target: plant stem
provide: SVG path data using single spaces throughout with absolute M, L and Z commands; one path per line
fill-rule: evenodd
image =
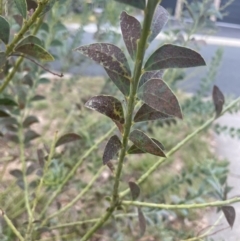
M 166 162 L 167 162 L 167 158 L 174 154 L 177 151 L 183 146 L 191 140 L 198 134 L 210 126 L 217 118 L 215 116 L 213 117 L 207 121 L 201 126 L 192 133 L 190 134 L 184 139 L 180 142 L 174 147 L 166 154 L 166 158 L 160 158 L 153 166 L 149 168 L 149 170 L 142 175 L 137 181 L 138 184 L 140 184 L 144 182 L 159 166 Z M 233 107 L 240 102 L 240 98 L 237 98 L 237 99 L 233 101 L 222 111 L 221 115 L 225 114 L 228 111 Z M 127 187 L 127 189 L 120 193 L 120 197 L 122 197 L 128 194 L 130 190 Z
M 113 212 L 118 204 L 119 200 L 119 195 L 118 191 L 123 164 L 126 154 L 129 136 L 131 130 L 133 113 L 135 107 L 136 97 L 137 90 L 140 77 L 142 73 L 142 66 L 146 48 L 148 43 L 147 44 L 147 40 L 150 34 L 150 31 L 152 20 L 156 6 L 161 1 L 157 0 L 149 0 L 144 12 L 145 14 L 141 36 L 138 44 L 133 76 L 131 79 L 130 86 L 130 95 L 131 96 L 127 97 L 128 101 L 126 119 L 124 127 L 124 132 L 122 140 L 122 147 L 120 152 L 118 164 L 116 172 L 115 179 L 112 196 L 111 206 L 107 212 L 107 213 L 103 215 L 100 219 L 84 236 L 80 241 L 86 241 L 106 222 Z
M 0 15 L 3 16 L 3 0 L 0 0 Z

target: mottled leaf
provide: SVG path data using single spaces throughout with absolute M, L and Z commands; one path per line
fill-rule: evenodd
M 182 114 L 181 109 L 179 105 L 179 103 L 175 95 L 174 94 L 164 81 L 160 79 L 152 79 L 148 81 L 139 89 L 138 97 L 143 101 L 149 106 L 157 111 L 167 115 L 176 117 L 181 118 L 182 118 Z
M 140 9 L 144 10 L 146 6 L 146 4 L 145 0 L 115 0 L 115 1 L 129 5 Z
M 23 127 L 26 128 L 30 127 L 32 124 L 37 123 L 39 122 L 38 118 L 35 116 L 29 115 L 31 116 L 26 117 L 24 121 L 23 122 Z
M 224 96 L 220 89 L 216 86 L 214 84 L 212 95 L 213 100 L 215 108 L 216 114 L 216 116 L 219 116 L 221 114 L 225 100 Z
M 130 181 L 128 182 L 132 197 L 132 199 L 133 201 L 137 199 L 139 197 L 140 193 L 140 189 L 138 185 L 134 182 L 132 181 Z
M 15 50 L 17 52 L 30 56 L 39 60 L 46 61 L 44 62 L 52 61 L 54 60 L 53 56 L 49 53 L 43 48 L 39 45 L 31 43 L 27 44 L 26 44 L 16 47 Z
M 9 106 L 17 106 L 17 104 L 14 100 L 7 98 L 0 98 L 0 105 Z
M 10 27 L 9 23 L 4 17 L 0 16 L 0 40 L 1 40 L 6 44 L 8 44 L 10 32 Z
M 124 124 L 124 114 L 121 102 L 113 96 L 99 95 L 100 96 L 95 96 L 90 99 L 86 102 L 85 106 L 90 109 L 95 110 L 107 116 L 113 120 L 122 124 Z
M 13 17 L 17 24 L 21 27 L 23 22 L 23 17 L 22 16 L 17 14 L 18 15 L 13 15 Z
M 24 138 L 24 143 L 28 143 L 33 140 L 39 137 L 40 137 L 40 135 L 34 131 L 33 130 L 29 130 L 25 133 Z
M 0 52 L 0 72 L 1 74 L 1 69 L 5 64 L 7 60 L 5 52 Z
M 19 12 L 22 16 L 25 20 L 27 16 L 27 5 L 26 0 L 14 0 L 16 6 Z
M 141 236 L 143 236 L 146 230 L 146 221 L 144 216 L 140 208 L 138 208 L 138 217 L 140 229 Z
M 223 206 L 222 209 L 223 212 L 227 221 L 231 228 L 233 227 L 236 215 L 236 213 L 234 207 L 230 206 Z
M 114 173 L 115 169 L 115 168 L 112 162 L 110 161 L 109 160 L 106 164 L 108 168 L 109 168 L 112 173 Z
M 82 138 L 77 134 L 73 133 L 69 133 L 67 134 L 66 134 L 60 137 L 57 142 L 56 141 L 55 147 L 57 147 L 64 144 L 75 141 L 79 140 Z
M 97 44 L 85 45 L 87 46 L 82 46 L 76 49 L 75 50 L 95 61 L 102 65 L 111 79 L 124 95 L 129 95 L 130 83 L 130 78 L 131 72 L 126 58 L 124 54 L 121 49 L 114 45 L 106 43 L 95 43 Z
M 167 44 L 162 46 L 153 53 L 149 58 L 146 63 L 144 68 L 149 71 L 154 70 L 164 69 L 171 68 L 183 68 L 199 66 L 206 65 L 205 61 L 204 60 L 200 54 L 188 48 L 182 47 L 175 45 Z
M 30 101 L 36 101 L 45 100 L 45 97 L 41 95 L 36 95 L 30 99 L 32 100 Z
M 108 142 L 105 148 L 103 156 L 103 163 L 104 165 L 108 163 L 109 161 L 113 159 L 121 148 L 121 142 L 118 137 L 119 136 L 115 135 L 111 137 Z
M 143 74 L 140 79 L 138 88 L 139 88 L 149 80 L 152 79 L 162 79 L 164 72 L 164 70 L 159 70 L 157 71 L 148 71 Z
M 150 138 L 143 132 L 139 130 L 135 130 L 130 133 L 129 138 L 138 148 L 147 153 L 158 156 L 165 157 L 165 155 L 162 149 Z
M 43 44 L 41 40 L 37 37 L 33 35 L 30 35 L 24 38 L 17 44 L 16 48 L 17 48 L 23 45 L 28 44 L 35 44 L 40 46 L 43 47 Z
M 158 5 L 155 11 L 152 22 L 151 29 L 151 34 L 148 40 L 150 42 L 154 40 L 161 31 L 163 27 L 164 27 L 167 22 L 169 18 L 169 13 L 160 5 Z
M 129 15 L 124 11 L 123 11 L 120 17 L 120 24 L 123 37 L 125 44 L 132 59 L 135 60 L 135 57 L 137 49 L 137 40 L 139 40 L 141 36 L 141 25 L 139 21 L 134 17 L 130 15 Z
M 159 119 L 165 120 L 168 119 L 172 119 L 173 117 L 161 112 L 157 111 L 149 106 L 145 104 L 143 104 L 137 112 L 134 118 L 134 122 L 151 121 L 149 120 L 153 121 Z
M 18 169 L 13 169 L 15 170 L 11 170 L 9 173 L 13 176 L 17 178 L 18 178 L 18 179 L 23 177 L 23 175 L 22 171 Z

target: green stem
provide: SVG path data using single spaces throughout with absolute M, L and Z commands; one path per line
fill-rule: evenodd
M 144 207 L 155 208 L 172 210 L 181 209 L 194 209 L 210 207 L 220 207 L 226 205 L 232 204 L 233 203 L 240 202 L 240 197 L 236 197 L 228 200 L 211 202 L 206 203 L 194 204 L 172 204 L 160 204 L 143 202 L 135 201 L 122 201 L 121 204 L 128 206 Z
M 96 149 L 98 145 L 110 135 L 116 128 L 115 125 L 90 148 L 88 149 L 75 165 L 70 171 L 63 181 L 59 186 L 57 189 L 48 200 L 43 209 L 40 215 L 40 218 L 42 218 L 46 211 L 57 196 L 62 190 L 66 183 L 74 176 L 76 172 L 79 167 L 88 156 Z
M 0 0 L 0 15 L 4 16 L 3 15 L 3 0 Z

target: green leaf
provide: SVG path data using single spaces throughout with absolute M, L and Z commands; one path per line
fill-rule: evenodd
M 236 215 L 236 213 L 234 207 L 230 206 L 223 206 L 222 209 L 223 212 L 227 221 L 231 228 L 233 227 Z
M 55 47 L 59 47 L 60 45 L 60 47 L 64 45 L 63 44 L 60 40 L 54 39 L 51 43 L 50 45 Z
M 30 36 L 27 36 L 20 41 L 15 48 L 17 48 L 23 45 L 28 44 L 35 44 L 40 46 L 43 47 L 43 44 L 41 40 L 37 37 L 33 35 L 28 35 Z
M 26 19 L 27 15 L 27 5 L 26 0 L 14 0 L 15 3 L 18 10 L 24 19 Z
M 33 140 L 39 137 L 40 137 L 40 135 L 34 131 L 33 130 L 29 130 L 25 133 L 24 138 L 24 143 L 28 143 Z
M 103 156 L 103 162 L 104 166 L 106 164 L 113 159 L 121 148 L 122 145 L 120 140 L 119 139 L 117 135 L 115 135 L 111 137 L 108 142 L 105 148 Z
M 138 88 L 139 88 L 149 80 L 152 79 L 162 79 L 164 72 L 164 70 L 159 70 L 157 71 L 148 71 L 144 73 L 141 77 L 141 79 L 140 79 Z
M 128 182 L 132 197 L 133 202 L 134 201 L 139 197 L 140 193 L 140 189 L 138 185 L 134 182 L 132 181 L 130 181 Z
M 1 74 L 1 69 L 5 64 L 7 60 L 5 52 L 0 52 L 0 72 Z
M 157 111 L 149 106 L 145 104 L 143 104 L 140 108 L 135 115 L 134 120 L 134 122 L 151 121 L 157 120 L 160 119 L 164 120 L 169 119 L 173 119 L 173 117 L 158 111 Z
M 151 42 L 155 39 L 167 22 L 169 18 L 169 13 L 160 5 L 158 5 L 155 11 L 152 22 L 151 29 L 151 35 L 149 37 L 148 41 Z
M 38 101 L 45 100 L 45 97 L 41 95 L 36 95 L 30 99 L 32 100 L 30 101 Z
M 28 85 L 30 87 L 34 86 L 33 85 L 33 80 L 30 74 L 26 74 L 23 78 L 22 80 L 22 84 Z
M 40 16 L 45 14 L 46 13 L 50 10 L 51 10 L 51 9 L 57 0 L 49 0 L 47 4 L 43 10 Z
M 215 85 L 214 84 L 212 95 L 213 100 L 215 108 L 216 115 L 217 117 L 221 114 L 225 100 L 224 96 L 220 89 Z
M 115 1 L 129 5 L 140 9 L 144 10 L 146 6 L 146 4 L 145 0 L 115 0 Z
M 121 14 L 120 19 L 120 24 L 123 37 L 125 44 L 132 59 L 135 60 L 137 48 L 137 41 L 140 39 L 141 35 L 141 25 L 139 21 L 134 17 L 130 15 L 128 15 L 124 10 Z
M 126 58 L 124 54 L 121 49 L 120 49 L 116 46 L 112 44 L 104 43 L 94 43 L 96 44 L 87 45 L 76 48 L 75 51 L 77 51 L 102 65 L 105 69 L 109 75 L 109 76 L 120 90 L 123 94 L 128 95 L 129 90 L 131 72 Z
M 21 170 L 17 169 L 14 169 L 9 172 L 10 174 L 18 179 L 21 179 L 23 176 L 23 174 Z
M 8 44 L 10 33 L 10 27 L 9 23 L 4 17 L 0 16 L 0 40 L 1 40 L 6 44 Z
M 0 105 L 9 106 L 18 106 L 18 105 L 14 100 L 7 98 L 1 98 L 0 101 Z
M 150 138 L 143 132 L 139 130 L 135 130 L 131 132 L 129 138 L 139 149 L 147 153 L 158 156 L 165 157 L 165 155 L 162 149 Z
M 200 54 L 191 49 L 174 45 L 168 44 L 162 46 L 153 53 L 149 58 L 146 63 L 144 68 L 148 71 L 155 70 L 171 68 L 183 68 L 201 66 L 206 64 L 204 60 Z
M 174 94 L 164 81 L 160 79 L 152 79 L 148 81 L 139 89 L 138 97 L 149 106 L 157 111 L 167 115 L 177 117 L 182 119 L 182 114 L 181 109 L 179 105 L 179 103 L 175 95 Z
M 5 117 L 10 117 L 11 116 L 8 112 L 4 110 L 0 110 L 0 118 Z
M 23 122 L 23 127 L 26 128 L 30 127 L 32 124 L 37 123 L 39 122 L 38 118 L 35 116 L 29 115 L 31 116 L 29 116 L 26 118 L 25 119 Z
M 75 141 L 79 140 L 82 138 L 77 134 L 73 133 L 69 133 L 67 134 L 66 134 L 60 137 L 57 142 L 56 141 L 55 147 L 57 147 L 64 144 Z
M 39 45 L 31 43 L 27 44 L 25 44 L 20 46 L 16 48 L 15 49 L 16 52 L 19 52 L 26 55 L 30 56 L 39 60 L 41 60 L 45 62 L 52 61 L 54 60 L 53 56 L 49 53 L 43 48 Z
M 98 95 L 100 96 L 95 96 L 90 99 L 86 102 L 85 106 L 90 109 L 95 110 L 107 116 L 112 119 L 112 120 L 121 124 L 124 124 L 124 114 L 121 102 L 119 100 L 112 96 L 102 95 Z
M 144 216 L 140 208 L 138 208 L 138 217 L 140 230 L 141 236 L 143 236 L 146 230 L 146 221 Z

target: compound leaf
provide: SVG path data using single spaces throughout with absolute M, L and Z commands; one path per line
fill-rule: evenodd
M 130 181 L 128 182 L 132 197 L 132 199 L 133 201 L 137 199 L 139 197 L 140 193 L 140 189 L 138 185 L 134 182 L 132 181 Z
M 144 216 L 140 208 L 138 208 L 138 217 L 140 229 L 141 236 L 143 236 L 146 230 L 146 221 Z
M 149 106 L 157 111 L 167 115 L 177 117 L 182 119 L 182 114 L 181 109 L 179 105 L 179 103 L 175 95 L 174 94 L 164 81 L 160 79 L 152 79 L 148 81 L 139 89 L 138 97 L 143 101 Z
M 132 59 L 134 60 L 136 55 L 137 47 L 137 40 L 139 40 L 141 36 L 141 25 L 139 21 L 134 17 L 130 15 L 128 15 L 124 10 L 121 14 L 120 19 L 120 24 L 123 37 L 125 44 Z
M 159 119 L 164 119 L 164 120 L 168 119 L 172 119 L 173 117 L 161 112 L 157 111 L 149 106 L 145 104 L 143 104 L 137 112 L 134 118 L 134 122 L 151 121 L 149 120 L 153 121 Z
M 152 22 L 151 29 L 151 34 L 148 40 L 150 42 L 152 42 L 161 31 L 163 27 L 164 27 L 167 22 L 169 18 L 169 13 L 160 5 L 158 5 L 155 11 Z
M 24 38 L 17 44 L 16 48 L 17 48 L 23 45 L 28 44 L 35 44 L 40 46 L 43 47 L 43 44 L 41 40 L 37 37 L 33 35 L 30 35 Z
M 117 135 L 115 135 L 111 137 L 108 142 L 105 148 L 103 156 L 103 163 L 104 165 L 108 163 L 108 162 L 114 158 L 114 157 L 118 152 L 121 148 L 122 145 L 120 140 L 119 139 Z
M 8 44 L 10 33 L 10 27 L 9 23 L 4 17 L 0 16 L 0 40 L 1 40 L 6 44 Z
M 144 68 L 148 71 L 155 70 L 171 68 L 179 68 L 194 67 L 198 66 L 207 65 L 201 55 L 193 50 L 188 48 L 182 47 L 175 45 L 167 44 L 162 46 L 153 53 L 149 58 L 146 63 Z
M 139 88 L 149 80 L 152 79 L 162 79 L 164 72 L 164 70 L 159 70 L 157 71 L 148 71 L 143 74 L 140 79 L 138 88 Z
M 26 19 L 27 15 L 27 5 L 26 0 L 14 0 L 15 3 L 18 10 L 24 19 Z
M 134 7 L 144 10 L 146 6 L 146 4 L 145 0 L 114 0 L 121 3 L 127 4 Z
M 82 138 L 77 134 L 73 133 L 69 133 L 67 134 L 66 134 L 60 137 L 57 141 L 55 145 L 55 147 L 57 147 L 64 144 L 75 141 L 79 140 Z
M 227 221 L 231 228 L 233 227 L 236 215 L 236 213 L 234 207 L 230 206 L 223 206 L 222 209 L 223 212 Z
M 32 43 L 28 43 L 28 44 L 21 45 L 16 47 L 15 50 L 17 52 L 30 56 L 39 60 L 41 60 L 45 62 L 53 61 L 54 59 L 54 57 L 49 53 L 41 46 L 37 44 Z
M 121 124 L 124 124 L 124 114 L 121 102 L 119 100 L 112 96 L 102 95 L 98 95 L 100 96 L 95 96 L 90 99 L 86 102 L 85 106 L 90 109 L 95 110 L 107 116 L 112 119 L 112 120 Z
M 225 100 L 224 96 L 220 89 L 215 85 L 214 84 L 212 95 L 213 100 L 215 108 L 216 114 L 216 116 L 219 116 L 221 114 Z
M 162 149 L 150 138 L 143 132 L 139 130 L 135 130 L 131 132 L 129 138 L 134 144 L 136 146 L 141 150 L 147 153 L 158 156 L 165 157 L 165 155 Z

